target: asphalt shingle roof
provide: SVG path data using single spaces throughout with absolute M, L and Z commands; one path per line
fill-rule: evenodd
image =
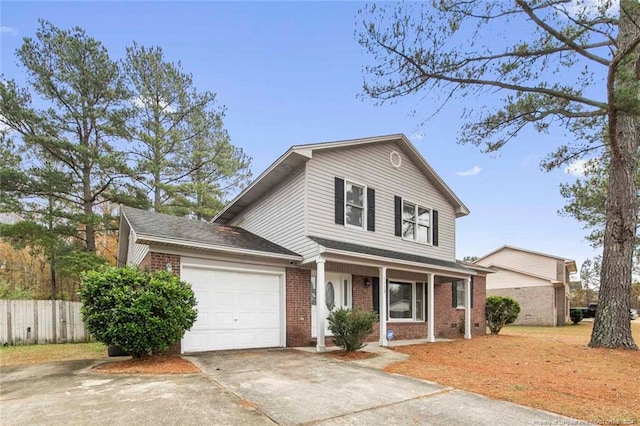
M 452 262 L 421 256 L 388 250 L 332 240 L 310 236 L 309 238 L 326 248 L 356 253 L 372 255 L 397 260 L 401 260 L 425 264 L 425 266 L 438 266 L 456 269 L 467 272 L 472 270 L 467 268 L 456 262 Z
M 239 227 L 223 225 L 148 211 L 123 206 L 121 210 L 136 234 L 147 236 L 194 242 L 224 247 L 291 256 L 299 256 L 298 254 Z

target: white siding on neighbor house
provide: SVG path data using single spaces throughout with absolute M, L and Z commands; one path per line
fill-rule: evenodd
M 127 258 L 127 265 L 131 265 L 136 266 L 140 264 L 145 257 L 149 251 L 149 246 L 142 244 L 138 244 L 134 242 L 134 234 L 133 230 L 129 232 L 129 236 L 128 240 L 129 242 Z
M 454 208 L 447 200 L 410 160 L 394 142 L 383 144 L 377 144 L 313 152 L 313 156 L 307 163 L 307 231 L 308 235 L 418 255 L 453 261 L 455 257 L 455 219 Z M 335 224 L 334 203 L 334 181 L 335 177 L 365 185 L 375 190 L 375 232 L 357 229 Z M 435 247 L 406 240 L 394 235 L 394 196 L 399 196 L 409 201 L 439 211 L 439 246 Z M 393 151 L 399 152 L 402 160 L 400 169 L 393 167 L 389 155 Z
M 518 288 L 529 287 L 552 286 L 552 284 L 547 280 L 526 275 L 511 271 L 496 268 L 496 273 L 487 274 L 486 285 L 487 289 Z
M 514 269 L 549 278 L 549 280 L 557 280 L 557 269 L 556 265 L 558 260 L 553 258 L 540 255 L 512 249 L 507 247 L 481 260 L 478 264 L 482 266 L 488 266 L 492 264 L 497 265 L 502 265 Z M 510 287 L 517 287 L 520 285 L 514 285 Z
M 302 246 L 309 241 L 305 236 L 304 227 L 305 207 L 304 186 L 305 178 L 303 166 L 287 180 L 265 195 L 259 200 L 240 213 L 229 222 L 230 225 L 239 226 L 257 235 L 282 246 L 299 254 Z

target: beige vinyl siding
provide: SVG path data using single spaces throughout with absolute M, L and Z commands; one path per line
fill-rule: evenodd
M 530 287 L 547 286 L 551 287 L 552 285 L 549 281 L 542 279 L 521 274 L 511 271 L 503 270 L 496 268 L 497 272 L 496 273 L 488 274 L 486 280 L 486 285 L 487 289 L 519 288 Z
M 282 246 L 299 254 L 302 247 L 309 240 L 305 237 L 304 230 L 305 205 L 304 188 L 305 176 L 303 167 L 293 172 L 291 177 L 258 200 L 231 220 L 229 224 L 241 227 L 257 235 Z
M 455 220 L 454 209 L 445 198 L 409 159 L 394 142 L 335 150 L 315 151 L 307 164 L 307 231 L 309 235 L 418 255 L 453 261 L 455 257 Z M 334 215 L 334 180 L 335 176 L 375 189 L 375 232 L 357 229 L 335 224 Z M 439 246 L 436 247 L 406 240 L 394 235 L 394 196 L 401 196 L 408 201 L 439 211 Z M 392 166 L 389 157 L 393 149 L 401 155 L 402 166 L 398 170 Z
M 483 266 L 488 266 L 492 264 L 506 266 L 510 268 L 549 278 L 549 280 L 555 280 L 558 278 L 556 265 L 557 259 L 536 254 L 505 248 L 483 259 L 477 263 Z

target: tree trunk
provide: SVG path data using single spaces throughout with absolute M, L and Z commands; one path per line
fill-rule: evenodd
M 154 175 L 154 204 L 153 202 L 155 212 L 161 212 L 162 203 L 160 181 L 160 176 L 159 172 L 155 172 Z M 159 166 L 155 166 L 153 167 L 157 167 Z
M 95 230 L 95 226 L 93 222 L 93 204 L 91 190 L 90 173 L 86 171 L 85 175 L 84 190 L 83 208 L 85 217 L 84 222 L 85 222 L 86 242 L 86 247 L 89 252 L 96 253 Z
M 607 196 L 605 203 L 605 230 L 599 301 L 589 346 L 594 347 L 620 348 L 638 350 L 631 333 L 629 312 L 633 262 L 633 253 L 635 245 L 638 208 L 638 197 L 636 179 L 638 168 L 638 141 L 640 137 L 640 127 L 638 108 L 638 82 L 640 78 L 636 73 L 637 48 L 626 57 L 619 59 L 617 66 L 613 65 L 609 72 L 614 73 L 616 97 L 610 97 L 609 113 L 610 137 L 610 161 Z M 618 54 L 622 55 L 640 36 L 640 30 L 634 23 L 640 16 L 640 9 L 634 1 L 622 1 L 618 40 Z M 616 100 L 629 97 L 635 98 L 635 102 L 618 105 Z
M 50 261 L 50 279 L 51 299 L 52 301 L 56 300 L 57 294 L 56 296 L 57 291 L 56 284 L 56 276 L 54 267 L 55 259 L 53 256 Z

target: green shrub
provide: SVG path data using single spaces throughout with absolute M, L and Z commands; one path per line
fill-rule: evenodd
M 197 316 L 195 297 L 190 285 L 169 272 L 150 273 L 131 268 L 106 267 L 96 271 L 84 273 L 80 294 L 83 305 L 81 310 L 83 318 L 89 332 L 99 341 L 107 345 L 116 345 L 136 358 L 163 352 L 170 346 L 182 338 L 185 331 L 191 328 Z
M 16 300 L 20 300 L 35 299 L 35 293 L 33 290 L 23 287 L 19 284 L 11 284 L 8 282 L 0 279 L 0 299 Z
M 511 298 L 499 296 L 489 296 L 486 300 L 485 309 L 487 324 L 492 334 L 498 334 L 505 325 L 513 323 L 517 319 L 520 309 L 518 302 Z
M 333 342 L 346 352 L 353 352 L 363 347 L 363 343 L 366 337 L 373 332 L 373 324 L 378 320 L 378 316 L 375 312 L 356 309 L 340 308 L 331 312 L 327 318 L 329 324 L 329 328 L 334 336 Z
M 581 310 L 577 309 L 575 310 L 571 310 L 570 313 L 570 318 L 574 325 L 577 325 L 583 318 L 583 314 Z

